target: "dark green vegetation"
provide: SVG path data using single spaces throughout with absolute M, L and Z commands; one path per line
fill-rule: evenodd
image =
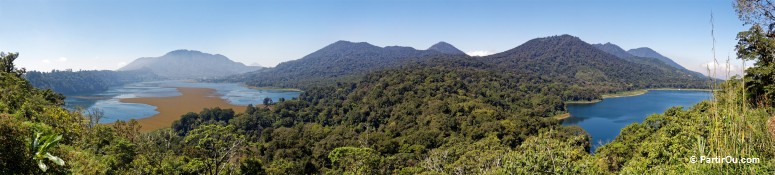
M 457 62 L 462 67 L 474 67 L 493 72 L 505 72 L 549 79 L 557 83 L 553 88 L 563 92 L 563 100 L 589 100 L 600 99 L 600 94 L 648 88 L 708 88 L 707 78 L 690 71 L 669 66 L 656 58 L 646 58 L 634 57 L 620 58 L 605 52 L 570 35 L 562 35 L 531 40 L 516 48 L 494 55 L 482 57 L 472 57 L 462 54 L 442 54 L 435 51 L 445 47 L 452 51 L 454 47 L 445 43 L 438 44 L 425 51 L 395 46 L 382 48 L 365 43 L 355 43 L 339 41 L 300 59 L 280 64 L 276 67 L 231 77 L 225 81 L 245 82 L 254 86 L 293 88 L 305 89 L 320 86 L 331 86 L 337 83 L 355 83 L 371 71 L 402 69 L 416 65 L 437 65 L 448 62 Z
M 328 86 L 335 85 L 336 81 L 347 82 L 355 82 L 360 77 L 371 71 L 379 70 L 387 68 L 393 68 L 416 61 L 423 57 L 432 56 L 450 56 L 459 54 L 445 54 L 448 53 L 456 53 L 455 50 L 460 51 L 450 45 L 445 43 L 427 50 L 417 50 L 413 48 L 397 46 L 379 47 L 363 42 L 357 43 L 346 41 L 338 41 L 306 56 L 300 59 L 281 63 L 275 67 L 230 77 L 222 81 L 227 81 L 244 82 L 249 85 L 261 87 L 302 88 L 321 86 Z
M 66 163 L 59 165 L 54 161 L 43 161 L 48 167 L 46 173 L 107 174 L 359 174 L 497 174 L 542 172 L 565 174 L 747 172 L 773 172 L 772 136 L 767 132 L 769 115 L 763 108 L 746 108 L 742 106 L 739 80 L 730 81 L 716 95 L 718 102 L 702 102 L 686 112 L 677 107 L 662 114 L 649 117 L 644 123 L 629 125 L 615 141 L 600 148 L 596 155 L 589 155 L 589 137 L 578 127 L 561 126 L 552 116 L 564 110 L 560 91 L 546 85 L 559 84 L 527 73 L 517 74 L 484 70 L 465 59 L 444 59 L 449 62 L 434 61 L 434 65 L 415 65 L 402 69 L 370 73 L 356 83 L 308 89 L 299 99 L 275 103 L 270 107 L 250 107 L 240 113 L 227 109 L 214 108 L 184 115 L 169 128 L 141 134 L 135 121 L 121 122 L 110 125 L 92 125 L 79 112 L 69 112 L 59 107 L 62 99 L 51 92 L 38 90 L 14 73 L 2 72 L 2 90 L 16 96 L 3 95 L 0 123 L 3 161 L 1 173 L 42 174 L 35 151 L 28 149 L 40 132 L 48 138 L 62 136 L 61 141 L 44 151 L 62 159 Z M 759 158 L 761 163 L 736 165 L 688 164 L 690 156 L 710 156 L 728 155 Z
M 47 90 L 36 89 L 21 77 L 25 72 L 12 66 L 17 54 L 3 55 L 0 74 L 0 160 L 0 174 L 326 174 L 661 174 L 772 174 L 775 170 L 775 141 L 775 122 L 772 103 L 773 86 L 772 47 L 772 28 L 754 28 L 740 35 L 741 58 L 758 61 L 743 79 L 734 78 L 718 85 L 713 100 L 700 103 L 688 109 L 674 108 L 647 118 L 643 123 L 628 125 L 614 141 L 599 148 L 594 155 L 589 154 L 589 136 L 579 127 L 563 127 L 552 116 L 564 112 L 563 100 L 599 98 L 599 92 L 651 87 L 691 86 L 694 80 L 676 77 L 674 73 L 621 59 L 601 51 L 571 36 L 540 38 L 507 52 L 479 59 L 445 55 L 419 58 L 399 66 L 353 76 L 351 81 L 305 87 L 305 92 L 297 99 L 278 102 L 266 107 L 249 107 L 244 111 L 214 108 L 184 115 L 169 128 L 141 134 L 136 121 L 120 122 L 109 125 L 92 125 L 88 120 L 99 116 L 82 116 L 80 112 L 70 112 L 62 108 L 62 96 Z M 690 163 L 703 157 L 758 158 L 758 164 Z M 743 17 L 759 7 L 749 3 L 763 3 L 772 8 L 768 2 L 742 1 L 737 3 Z M 773 16 L 753 19 L 765 26 L 775 26 Z
M 58 93 L 67 94 L 79 94 L 100 92 L 108 90 L 108 88 L 125 84 L 130 83 L 154 80 L 159 80 L 159 77 L 147 70 L 123 71 L 114 71 L 104 70 L 100 71 L 96 70 L 88 70 L 76 71 L 68 70 L 62 71 L 55 70 L 48 72 L 28 71 L 23 77 L 29 81 L 34 87 L 42 89 L 51 89 Z
M 668 72 L 673 71 L 683 76 L 706 77 L 702 74 L 698 72 L 691 71 L 681 66 L 676 63 L 671 59 L 664 56 L 649 48 L 645 47 L 640 48 L 632 49 L 625 51 L 617 45 L 609 43 L 603 44 L 594 44 L 592 45 L 605 52 L 613 55 L 630 62 L 652 66 Z

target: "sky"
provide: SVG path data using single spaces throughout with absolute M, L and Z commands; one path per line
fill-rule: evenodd
M 255 63 L 271 67 L 285 61 L 295 60 L 337 41 L 367 42 L 379 46 L 408 46 L 423 50 L 440 41 L 445 41 L 470 54 L 485 55 L 509 50 L 531 39 L 564 34 L 574 35 L 589 43 L 615 43 L 626 50 L 641 47 L 649 47 L 691 70 L 707 74 L 707 65 L 714 59 L 712 29 L 715 36 L 716 57 L 723 63 L 729 56 L 732 71 L 741 71 L 740 61 L 735 58 L 735 34 L 748 28 L 737 17 L 730 0 L 696 0 L 660 1 L 630 0 L 626 1 L 530 0 L 525 1 L 421 0 L 416 1 L 402 0 L 336 0 L 332 1 L 318 0 L 262 1 L 144 0 L 128 1 L 106 0 L 0 0 L 0 20 L 4 26 L 0 28 L 0 51 L 21 53 L 15 64 L 30 70 L 48 71 L 55 69 L 89 70 L 96 69 L 115 70 L 137 58 L 161 56 L 172 50 L 186 49 L 224 55 L 236 61 L 250 65 Z M 711 28 L 711 13 L 715 17 Z

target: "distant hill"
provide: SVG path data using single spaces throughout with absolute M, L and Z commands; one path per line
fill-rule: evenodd
M 438 43 L 433 45 L 429 48 L 426 50 L 431 50 L 440 52 L 440 53 L 456 55 L 466 55 L 466 53 L 460 50 L 448 43 L 442 41 Z
M 239 62 L 235 62 L 224 56 L 219 54 L 210 54 L 192 50 L 176 50 L 159 57 L 146 57 L 140 58 L 117 70 L 121 71 L 147 69 L 162 77 L 172 79 L 187 79 L 210 78 L 220 77 L 248 72 L 257 70 L 262 68 L 253 66 L 247 66 Z
M 594 44 L 592 45 L 603 51 L 618 57 L 619 58 L 635 63 L 648 65 L 656 67 L 663 70 L 670 71 L 683 71 L 683 69 L 674 67 L 669 65 L 665 62 L 656 58 L 644 57 L 640 57 L 632 55 L 623 50 L 622 48 L 617 45 L 610 43 L 603 44 Z
M 624 58 L 635 57 L 626 51 L 617 45 L 613 44 L 609 42 L 610 43 L 600 44 L 594 44 L 592 45 L 603 51 L 618 57 L 620 58 Z
M 692 76 L 701 77 L 705 77 L 703 74 L 689 70 L 681 66 L 676 63 L 671 59 L 664 56 L 649 48 L 645 47 L 634 49 L 628 51 L 624 51 L 621 47 L 611 43 L 607 43 L 603 44 L 594 44 L 592 45 L 605 52 L 616 56 L 620 58 L 631 62 L 648 65 L 654 66 L 661 69 L 668 71 L 677 71 L 682 72 L 688 74 Z
M 497 63 L 500 68 L 523 70 L 547 76 L 551 76 L 564 82 L 599 87 L 596 89 L 604 92 L 611 91 L 625 90 L 636 88 L 674 87 L 681 88 L 704 86 L 703 79 L 673 69 L 669 70 L 661 69 L 657 67 L 633 62 L 619 58 L 583 41 L 576 37 L 568 35 L 557 36 L 533 39 L 513 49 L 500 53 L 484 57 Z
M 703 79 L 683 72 L 669 66 L 654 58 L 631 57 L 627 59 L 621 59 L 581 40 L 576 37 L 568 35 L 557 36 L 533 39 L 513 49 L 492 55 L 474 58 L 464 54 L 449 44 L 441 42 L 426 50 L 417 50 L 413 48 L 396 46 L 380 47 L 363 42 L 358 43 L 345 41 L 338 41 L 300 59 L 282 63 L 275 67 L 229 77 L 224 81 L 243 82 L 255 86 L 284 87 L 301 88 L 342 83 L 354 82 L 367 73 L 382 70 L 391 70 L 409 67 L 420 69 L 427 67 L 443 67 L 451 69 L 464 68 L 473 68 L 525 76 L 539 76 L 551 80 L 561 86 L 572 86 L 572 92 L 592 91 L 602 93 L 645 88 L 671 87 L 678 88 L 703 88 L 706 84 Z M 587 94 L 578 98 L 585 99 L 594 98 L 594 94 Z M 609 42 L 610 47 L 618 50 L 624 55 L 628 54 Z
M 386 68 L 399 66 L 412 61 L 429 56 L 466 54 L 449 44 L 444 42 L 436 44 L 427 50 L 418 50 L 411 47 L 394 46 L 380 47 L 364 42 L 337 41 L 299 59 L 281 63 L 275 67 L 230 77 L 228 79 L 231 81 L 246 82 L 251 85 L 260 86 L 277 86 L 281 87 L 294 86 L 302 84 L 306 85 L 313 84 L 327 84 L 336 83 L 331 79 L 351 79 L 355 76 L 361 75 L 367 72 Z
M 56 92 L 68 95 L 102 92 L 107 90 L 111 87 L 132 83 L 146 81 L 157 80 L 162 79 L 148 70 L 115 71 L 105 70 L 83 70 L 79 71 L 65 70 L 63 71 L 57 70 L 49 72 L 28 71 L 24 76 L 34 87 L 42 89 L 51 89 Z
M 631 49 L 627 51 L 629 54 L 640 57 L 656 58 L 666 63 L 666 64 L 679 69 L 685 70 L 686 68 L 676 63 L 671 59 L 666 57 L 651 49 L 647 47 L 640 47 L 642 48 Z

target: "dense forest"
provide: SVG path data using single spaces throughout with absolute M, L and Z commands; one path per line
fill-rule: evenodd
M 568 35 L 559 35 L 531 40 L 513 49 L 485 57 L 471 57 L 464 54 L 442 54 L 433 50 L 417 50 L 407 47 L 392 46 L 383 48 L 364 43 L 356 43 L 340 41 L 325 47 L 300 59 L 283 63 L 276 67 L 230 77 L 219 81 L 245 82 L 248 86 L 296 88 L 303 89 L 320 86 L 333 86 L 336 82 L 353 83 L 371 72 L 385 70 L 397 69 L 417 64 L 434 64 L 438 61 L 444 62 L 448 59 L 459 59 L 470 60 L 470 64 L 483 65 L 478 68 L 492 71 L 513 73 L 528 72 L 572 87 L 562 91 L 592 91 L 581 93 L 582 98 L 571 98 L 566 100 L 581 100 L 600 99 L 600 94 L 640 89 L 657 88 L 708 88 L 708 78 L 682 68 L 675 68 L 656 58 L 632 57 L 620 58 L 585 42 L 576 37 Z M 440 47 L 455 49 L 451 45 L 444 43 Z M 447 53 L 460 53 L 451 51 Z
M 161 78 L 147 70 L 123 71 L 95 70 L 83 70 L 79 71 L 65 70 L 53 70 L 50 72 L 46 72 L 30 71 L 25 73 L 23 77 L 29 81 L 34 87 L 42 89 L 51 89 L 58 93 L 67 94 L 75 94 L 92 93 L 105 91 L 111 87 L 118 86 L 130 83 L 154 80 L 158 80 Z
M 580 97 L 579 93 L 674 85 L 654 76 L 669 74 L 665 72 L 636 72 L 643 75 L 623 74 L 626 69 L 604 67 L 625 65 L 632 69 L 643 68 L 599 51 L 586 52 L 591 45 L 580 44 L 568 36 L 537 39 L 536 52 L 523 48 L 493 57 L 506 60 L 493 69 L 493 63 L 462 56 L 439 56 L 363 74 L 350 81 L 306 88 L 298 99 L 284 101 L 265 106 L 250 106 L 244 111 L 215 108 L 184 114 L 168 128 L 142 134 L 135 120 L 110 124 L 92 124 L 100 115 L 89 116 L 62 108 L 63 96 L 50 90 L 39 89 L 23 78 L 26 71 L 15 66 L 16 53 L 0 53 L 0 128 L 0 174 L 770 174 L 775 173 L 775 107 L 775 78 L 773 51 L 775 17 L 761 16 L 761 10 L 771 15 L 775 10 L 757 8 L 760 3 L 772 8 L 770 1 L 741 1 L 735 3 L 742 20 L 753 27 L 738 36 L 738 58 L 757 62 L 743 77 L 734 77 L 722 83 L 705 82 L 714 86 L 714 98 L 687 108 L 675 107 L 625 127 L 617 138 L 590 154 L 589 135 L 578 126 L 562 126 L 553 116 L 565 112 L 563 100 Z M 562 62 L 574 60 L 551 46 L 570 45 L 588 56 L 596 56 L 580 66 L 568 66 Z M 723 158 L 728 156 L 734 158 L 735 163 L 714 163 L 701 158 Z M 508 63 L 510 59 L 530 64 L 526 65 Z M 546 63 L 537 62 L 537 58 L 552 59 Z
M 379 70 L 387 68 L 393 68 L 427 56 L 443 56 L 460 55 L 450 49 L 458 50 L 452 46 L 445 43 L 447 47 L 442 46 L 432 47 L 428 50 L 419 50 L 409 47 L 394 46 L 380 47 L 363 42 L 358 43 L 346 41 L 337 41 L 300 59 L 281 63 L 274 68 L 264 69 L 257 71 L 229 77 L 225 79 L 214 80 L 217 81 L 223 81 L 244 82 L 249 85 L 264 87 L 301 88 L 320 86 L 329 86 L 334 85 L 336 81 L 345 82 L 354 82 L 360 77 L 371 71 Z

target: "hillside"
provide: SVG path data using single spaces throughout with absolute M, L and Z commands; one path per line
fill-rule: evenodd
M 706 76 L 700 73 L 689 70 L 679 65 L 669 58 L 665 57 L 649 48 L 644 47 L 642 48 L 633 49 L 626 51 L 617 45 L 610 43 L 606 43 L 604 44 L 594 44 L 592 45 L 605 52 L 616 56 L 622 59 L 635 63 L 648 65 L 656 67 L 665 71 L 674 71 L 680 74 L 686 74 L 683 76 L 692 76 L 701 78 Z
M 192 50 L 176 50 L 159 57 L 147 57 L 139 58 L 117 70 L 121 71 L 147 69 L 162 77 L 170 79 L 188 79 L 211 78 L 220 77 L 242 73 L 258 70 L 260 67 L 245 66 L 243 63 L 235 62 L 224 56 L 219 54 L 210 54 Z
M 500 53 L 475 59 L 464 54 L 443 54 L 442 51 L 449 53 L 461 53 L 449 44 L 441 42 L 426 50 L 417 50 L 410 47 L 389 46 L 383 48 L 363 42 L 359 43 L 340 41 L 327 46 L 300 59 L 282 63 L 276 67 L 229 77 L 224 81 L 243 82 L 253 86 L 272 87 L 308 88 L 323 85 L 328 86 L 340 83 L 356 82 L 360 77 L 369 72 L 403 67 L 409 64 L 435 65 L 446 60 L 456 61 L 459 68 L 474 67 L 489 70 L 520 74 L 531 73 L 555 80 L 556 85 L 569 86 L 569 89 L 560 89 L 569 93 L 561 97 L 566 100 L 595 99 L 600 98 L 600 94 L 613 92 L 647 88 L 706 88 L 707 84 L 705 79 L 668 66 L 654 58 L 631 57 L 623 59 L 607 53 L 573 36 L 563 35 L 531 40 L 513 49 Z M 624 56 L 628 54 L 611 43 L 607 44 Z
M 444 42 L 440 42 L 438 43 L 433 45 L 429 48 L 427 50 L 437 51 L 441 53 L 455 55 L 466 55 L 466 53 L 460 50 L 448 43 Z
M 43 72 L 31 71 L 24 74 L 24 78 L 28 80 L 32 86 L 42 89 L 51 89 L 56 92 L 68 95 L 77 94 L 100 92 L 108 90 L 108 88 L 136 82 L 148 81 L 161 79 L 160 77 L 145 69 L 127 71 L 91 70 L 74 71 L 70 70 L 61 71 L 55 70 L 51 72 Z
M 611 54 L 620 58 L 625 58 L 634 57 L 634 55 L 632 55 L 627 52 L 617 45 L 613 44 L 609 42 L 610 43 L 600 44 L 594 44 L 592 45 L 603 51 L 607 53 Z
M 706 83 L 704 79 L 687 75 L 676 71 L 665 70 L 652 66 L 630 62 L 607 53 L 573 36 L 566 35 L 533 39 L 513 49 L 500 53 L 484 57 L 485 60 L 491 61 L 504 71 L 513 70 L 522 70 L 552 77 L 563 82 L 579 85 L 583 87 L 591 87 L 598 92 L 608 92 L 646 88 L 670 87 L 677 88 L 704 88 Z
M 292 87 L 306 86 L 314 84 L 326 84 L 330 85 L 338 80 L 352 79 L 365 73 L 386 68 L 399 66 L 418 59 L 430 56 L 451 55 L 458 55 L 463 52 L 446 43 L 442 42 L 433 46 L 427 50 L 418 50 L 411 47 L 394 46 L 380 47 L 364 42 L 337 41 L 299 59 L 281 63 L 275 67 L 245 74 L 229 77 L 229 81 L 245 82 L 250 85 L 259 86 Z
M 686 68 L 676 63 L 671 59 L 662 55 L 648 47 L 640 47 L 642 48 L 637 48 L 628 50 L 627 53 L 632 54 L 630 55 L 641 57 L 654 58 L 658 59 L 663 62 L 664 62 L 668 65 L 669 65 L 678 69 L 685 70 Z

